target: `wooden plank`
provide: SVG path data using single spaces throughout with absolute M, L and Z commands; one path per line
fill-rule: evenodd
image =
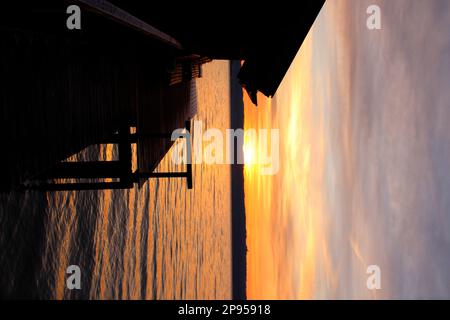
M 181 50 L 183 49 L 182 45 L 174 38 L 161 31 L 118 7 L 107 1 L 101 0 L 74 0 L 74 2 L 87 9 L 95 13 L 106 17 L 116 22 L 133 29 L 164 43 L 176 49 Z
M 185 123 L 185 127 L 188 133 L 186 144 L 187 143 L 188 156 L 187 154 L 188 160 L 186 166 L 186 175 L 187 187 L 188 189 L 192 189 L 193 185 L 192 180 L 192 141 L 191 136 L 192 138 L 191 129 L 191 122 L 192 121 L 188 120 Z
M 193 187 L 192 170 L 192 163 L 188 163 L 187 166 L 186 178 L 187 180 L 187 187 L 188 189 L 192 189 Z
M 93 183 L 42 183 L 37 185 L 27 186 L 22 189 L 28 190 L 51 191 L 70 191 L 93 190 L 110 190 L 125 189 L 129 189 L 133 188 L 133 183 L 113 182 L 95 182 Z

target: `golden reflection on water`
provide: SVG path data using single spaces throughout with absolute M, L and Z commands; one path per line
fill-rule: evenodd
M 44 260 L 47 270 L 58 270 L 54 283 L 54 299 L 72 298 L 74 293 L 66 289 L 66 267 L 71 264 L 80 265 L 83 282 L 82 286 L 87 288 L 89 297 L 96 299 L 213 299 L 231 299 L 231 218 L 230 167 L 226 165 L 213 165 L 199 164 L 193 166 L 193 190 L 187 190 L 185 179 L 151 179 L 139 189 L 123 190 L 108 190 L 92 192 L 59 192 L 47 194 L 50 239 L 46 242 L 46 251 Z M 213 127 L 224 130 L 230 126 L 229 102 L 229 62 L 215 61 L 204 66 L 203 78 L 197 80 L 198 112 L 195 119 L 203 121 L 204 128 Z M 113 160 L 117 150 L 112 145 L 100 146 L 99 160 Z M 77 238 L 77 232 L 92 232 L 92 252 L 90 257 L 88 248 L 91 244 Z M 78 218 L 92 213 L 92 225 L 83 225 L 83 230 L 78 229 Z M 174 169 L 168 154 L 159 165 L 161 169 Z

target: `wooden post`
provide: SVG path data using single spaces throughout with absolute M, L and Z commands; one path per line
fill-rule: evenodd
M 27 190 L 52 191 L 72 191 L 95 190 L 103 190 L 126 189 L 130 189 L 129 185 L 121 182 L 95 182 L 91 183 L 41 183 L 25 187 L 23 188 Z
M 132 160 L 131 143 L 137 143 L 139 139 L 152 138 L 170 138 L 172 133 L 166 133 L 130 134 L 129 127 L 125 126 L 120 128 L 118 134 L 115 134 L 103 142 L 118 144 L 119 152 L 119 161 L 97 161 L 75 162 L 63 162 L 59 163 L 38 178 L 40 179 L 33 185 L 24 187 L 25 189 L 55 191 L 122 189 L 133 188 L 133 183 L 137 182 L 141 179 L 158 178 L 186 178 L 188 189 L 192 189 L 193 185 L 192 178 L 192 149 L 190 135 L 191 126 L 189 120 L 185 122 L 185 127 L 187 131 L 186 139 L 187 147 L 187 160 L 185 172 L 152 172 L 146 173 L 132 172 Z M 88 182 L 66 183 L 48 183 L 43 181 L 50 179 L 119 179 L 119 181 L 109 182 Z

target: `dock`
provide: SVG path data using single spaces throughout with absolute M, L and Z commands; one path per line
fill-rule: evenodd
M 202 65 L 213 59 L 224 59 L 245 61 L 236 76 L 256 105 L 256 92 L 261 92 L 269 96 L 273 95 L 325 1 L 306 0 L 294 8 L 262 5 L 257 7 L 239 5 L 239 17 L 233 18 L 237 8 L 230 5 L 224 6 L 222 14 L 203 14 L 201 18 L 197 7 L 185 4 L 162 3 L 156 7 L 146 1 L 98 0 L 45 0 L 26 3 L 9 1 L 3 5 L 0 14 L 0 79 L 2 85 L 0 89 L 0 141 L 4 151 L 0 160 L 0 192 L 30 188 L 53 190 L 75 190 L 111 188 L 129 188 L 136 183 L 142 185 L 148 178 L 186 178 L 188 188 L 193 184 L 188 168 L 182 173 L 156 173 L 155 169 L 173 144 L 167 135 L 177 128 L 184 128 L 195 113 L 195 78 L 200 77 Z M 67 163 L 66 159 L 88 147 L 107 142 L 118 144 L 120 156 L 118 162 Z M 78 5 L 81 9 L 81 26 L 79 30 L 69 30 L 66 25 L 67 14 L 66 10 L 69 5 Z M 119 181 L 77 182 L 61 186 L 50 181 L 59 178 L 76 179 L 113 179 Z M 138 171 L 130 171 L 130 146 L 133 142 L 137 145 Z M 281 21 L 262 21 L 259 17 L 271 14 L 287 17 Z M 130 128 L 135 128 L 136 132 L 131 133 Z

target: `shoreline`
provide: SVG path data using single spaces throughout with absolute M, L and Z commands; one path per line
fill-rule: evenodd
M 247 268 L 246 255 L 247 251 L 246 240 L 246 220 L 244 198 L 244 165 L 235 163 L 231 168 L 231 174 L 232 214 L 231 213 L 232 236 L 232 300 L 246 300 L 246 274 Z M 230 62 L 230 117 L 231 129 L 243 128 L 244 124 L 244 115 L 243 92 L 242 88 L 239 83 L 237 77 L 240 67 L 240 61 L 234 60 Z M 235 156 L 237 147 L 235 143 Z

